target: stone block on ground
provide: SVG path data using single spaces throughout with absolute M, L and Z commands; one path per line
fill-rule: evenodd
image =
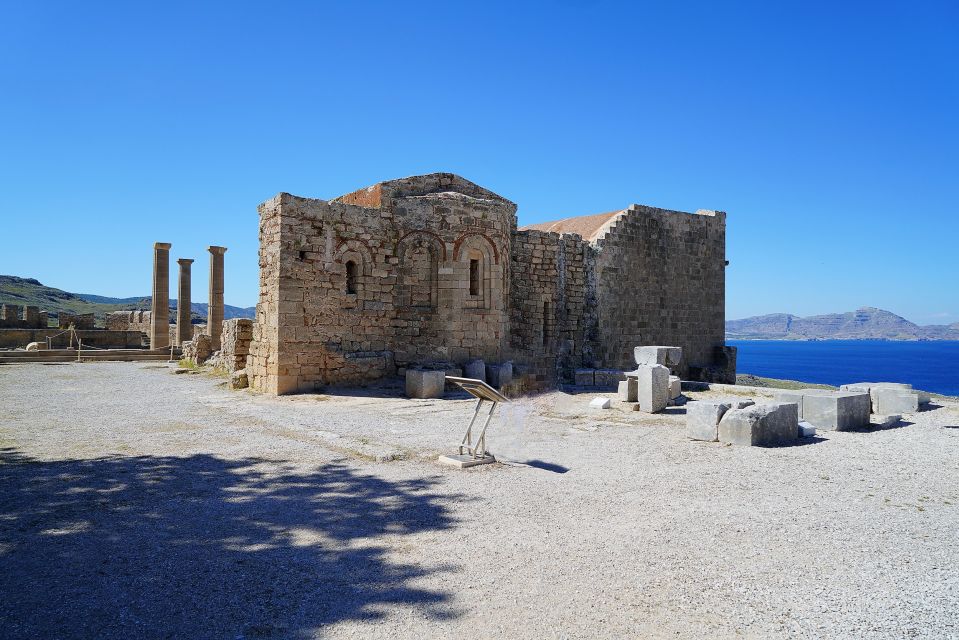
M 687 404 L 686 415 L 687 435 L 690 439 L 710 442 L 718 440 L 718 426 L 721 419 L 731 406 L 728 402 L 706 401 L 697 401 Z
M 906 389 L 887 387 L 873 387 L 870 392 L 872 399 L 872 411 L 877 414 L 909 414 L 917 412 L 919 407 L 918 394 L 910 389 Z
M 406 372 L 406 395 L 410 398 L 439 398 L 443 397 L 445 386 L 445 372 L 441 370 L 408 369 Z
M 669 376 L 669 399 L 674 400 L 680 396 L 682 392 L 681 387 L 681 379 L 677 376 Z
M 719 422 L 718 437 L 721 442 L 746 446 L 772 446 L 786 444 L 797 440 L 799 432 L 798 405 L 794 403 L 765 403 L 727 411 Z
M 667 367 L 662 365 L 637 365 L 637 400 L 639 404 L 639 410 L 649 413 L 661 412 L 668 405 L 669 381 L 669 371 Z
M 803 404 L 804 390 L 787 390 L 785 391 L 777 391 L 774 395 L 775 402 L 780 403 L 792 403 L 797 404 L 798 416 L 800 420 L 804 420 L 803 409 Z
M 880 428 L 886 428 L 897 425 L 901 419 L 901 415 L 897 414 L 888 414 L 886 415 L 872 415 L 870 418 L 870 422 L 873 427 Z
M 26 351 L 38 351 L 42 349 L 46 349 L 46 343 L 34 342 L 30 342 L 26 347 Z
M 484 361 L 480 359 L 476 359 L 466 363 L 464 367 L 464 377 L 475 379 L 486 381 L 486 366 Z
M 486 380 L 489 385 L 498 389 L 509 384 L 512 380 L 512 361 L 499 364 L 486 364 Z
M 613 389 L 617 387 L 618 382 L 626 378 L 626 374 L 622 371 L 610 369 L 596 369 L 594 372 L 594 385 L 596 386 Z
M 634 358 L 637 365 L 661 365 L 669 367 L 679 366 L 682 358 L 682 348 L 670 346 L 638 346 L 634 348 Z
M 240 369 L 235 371 L 231 374 L 230 381 L 231 389 L 242 389 L 248 387 L 248 377 L 245 369 Z
M 574 375 L 574 381 L 576 386 L 594 386 L 595 382 L 595 369 L 576 369 Z
M 601 397 L 596 397 L 590 401 L 589 406 L 590 408 L 599 409 L 611 409 L 611 402 L 609 398 Z
M 630 377 L 625 380 L 618 383 L 618 395 L 620 400 L 624 402 L 637 402 L 637 396 L 638 382 L 636 377 Z
M 816 427 L 808 422 L 803 421 L 799 423 L 799 437 L 814 437 L 816 434 Z
M 814 393 L 804 394 L 802 401 L 802 419 L 812 424 L 820 429 L 841 431 L 845 430 L 868 427 L 869 421 L 871 402 L 869 394 L 864 392 L 846 391 L 828 391 L 824 393 Z

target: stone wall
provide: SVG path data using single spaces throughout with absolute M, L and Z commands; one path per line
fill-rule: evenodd
M 9 349 L 13 348 L 24 347 L 31 342 L 45 343 L 47 337 L 57 336 L 51 345 L 55 348 L 70 348 L 72 336 L 68 333 L 63 334 L 60 328 L 48 328 L 46 329 L 0 329 L 0 348 Z M 79 330 L 75 334 L 82 340 L 84 345 L 99 348 L 120 348 L 133 349 L 142 347 L 143 334 L 135 331 L 115 331 L 99 329 Z M 74 340 L 73 347 L 77 346 Z
M 598 366 L 618 369 L 633 368 L 633 348 L 638 345 L 670 345 L 683 347 L 683 361 L 677 372 L 686 379 L 689 366 L 705 367 L 714 364 L 717 354 L 714 349 L 725 344 L 725 213 L 701 210 L 694 214 L 634 205 L 619 216 L 604 237 L 597 239 L 595 264 L 597 332 L 595 338 L 595 358 Z
M 65 329 L 71 326 L 78 330 L 91 330 L 95 328 L 95 317 L 93 313 L 81 314 L 75 314 L 63 311 L 58 312 L 58 325 L 60 329 Z
M 117 330 L 141 331 L 149 336 L 151 324 L 151 312 L 147 310 L 126 310 L 107 313 L 105 320 L 106 329 Z
M 592 322 L 588 288 L 592 259 L 591 247 L 578 236 L 530 230 L 516 232 L 513 239 L 512 270 L 515 275 L 510 292 L 511 347 L 515 361 L 529 366 L 538 388 L 572 378 L 573 370 L 592 363 L 592 348 L 587 339 Z
M 26 329 L 39 328 L 46 328 L 48 325 L 48 316 L 47 312 L 41 312 L 37 306 L 25 305 L 20 305 L 4 304 L 0 306 L 0 328 L 22 328 Z
M 411 184 L 384 183 L 377 189 L 326 201 L 282 194 L 261 206 L 260 245 L 261 287 L 249 373 L 254 388 L 280 393 L 313 389 L 321 385 L 360 383 L 391 375 L 399 368 L 432 362 L 461 362 L 475 358 L 498 362 L 508 352 L 508 278 L 511 237 L 516 224 L 514 204 L 450 174 L 435 174 Z
M 222 325 L 220 358 L 223 366 L 229 373 L 245 368 L 253 335 L 253 320 L 240 318 L 223 321 Z

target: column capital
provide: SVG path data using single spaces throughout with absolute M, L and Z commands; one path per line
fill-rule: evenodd
M 223 255 L 227 251 L 227 247 L 217 246 L 208 246 L 208 250 L 211 254 L 218 255 Z
M 156 242 L 154 245 L 154 249 L 168 250 L 172 247 L 172 243 Z
M 191 265 L 194 261 L 194 259 L 181 258 L 177 260 L 177 263 L 182 266 L 187 266 Z

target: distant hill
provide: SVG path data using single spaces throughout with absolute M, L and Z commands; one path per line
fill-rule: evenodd
M 731 339 L 774 339 L 797 340 L 853 339 L 907 340 L 959 340 L 959 323 L 948 325 L 917 325 L 891 312 L 871 307 L 864 307 L 856 311 L 804 317 L 787 314 L 770 314 L 726 322 L 726 338 Z
M 151 296 L 120 298 L 116 298 L 91 294 L 75 294 L 44 285 L 35 279 L 0 274 L 0 304 L 32 305 L 40 307 L 41 311 L 55 312 L 64 311 L 75 313 L 94 313 L 99 321 L 111 311 L 142 309 L 151 309 Z M 238 318 L 253 318 L 255 314 L 255 307 L 241 308 L 225 304 L 224 313 L 225 319 Z M 208 304 L 204 303 L 192 303 L 191 314 L 194 322 L 205 322 Z M 170 305 L 171 311 L 177 308 L 177 300 L 171 300 Z

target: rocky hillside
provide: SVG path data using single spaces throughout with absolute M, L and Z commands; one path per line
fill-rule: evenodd
M 41 311 L 55 312 L 64 311 L 75 313 L 94 313 L 101 322 L 106 314 L 113 311 L 135 309 L 149 309 L 151 305 L 151 296 L 139 297 L 117 298 L 88 294 L 79 294 L 71 293 L 47 286 L 34 279 L 0 274 L 0 304 L 30 305 L 39 306 Z M 224 313 L 225 319 L 241 317 L 253 318 L 255 314 L 255 307 L 243 308 L 225 305 Z M 195 320 L 205 321 L 208 305 L 204 303 L 192 303 L 191 314 Z M 177 308 L 176 300 L 171 300 L 171 311 Z
M 851 312 L 802 317 L 789 314 L 770 314 L 725 322 L 727 339 L 778 339 L 801 340 L 847 339 L 916 340 L 959 340 L 959 323 L 948 325 L 917 325 L 891 312 L 871 307 L 866 307 Z

